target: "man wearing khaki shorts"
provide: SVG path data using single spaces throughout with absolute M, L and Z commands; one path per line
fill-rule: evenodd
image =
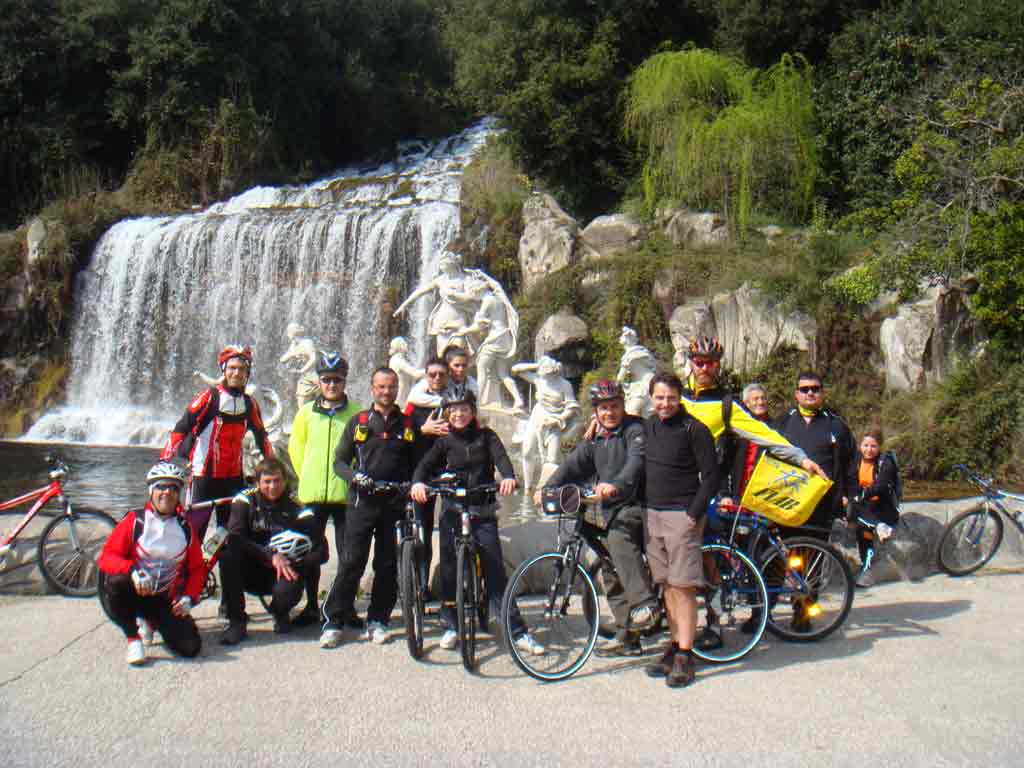
M 646 551 L 653 580 L 663 586 L 671 637 L 661 657 L 647 668 L 647 675 L 666 678 L 668 687 L 685 687 L 695 679 L 695 664 L 692 651 L 697 621 L 697 590 L 704 585 L 701 549 L 706 508 L 719 486 L 719 472 L 713 437 L 707 427 L 687 413 L 681 404 L 682 382 L 673 374 L 659 373 L 652 378 L 649 389 L 655 412 L 645 423 L 647 450 L 645 455 L 646 499 L 644 515 Z

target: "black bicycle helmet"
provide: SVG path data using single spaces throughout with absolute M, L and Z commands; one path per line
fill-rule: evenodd
M 447 389 L 442 398 L 442 407 L 446 409 L 453 405 L 462 404 L 466 404 L 472 407 L 475 412 L 477 405 L 477 399 L 474 393 L 463 384 L 454 384 Z
M 724 354 L 724 350 L 722 345 L 717 338 L 710 336 L 702 335 L 694 338 L 689 342 L 688 353 L 689 358 L 707 358 L 716 360 L 720 360 Z
M 591 386 L 589 392 L 590 400 L 591 404 L 595 406 L 601 402 L 617 399 L 625 399 L 624 392 L 621 386 L 618 382 L 608 379 L 601 379 Z
M 347 377 L 349 367 L 347 362 L 341 355 L 336 352 L 324 352 L 317 361 L 316 370 L 317 375 L 321 376 L 332 373 L 347 379 Z

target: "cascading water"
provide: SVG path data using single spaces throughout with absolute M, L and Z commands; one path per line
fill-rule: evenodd
M 370 371 L 387 360 L 388 311 L 414 288 L 420 276 L 434 275 L 439 254 L 457 232 L 462 169 L 495 129 L 490 119 L 442 142 L 404 144 L 395 161 L 367 170 L 340 173 L 302 188 L 257 188 L 201 212 L 182 216 L 126 220 L 104 234 L 76 288 L 68 405 L 39 419 L 25 439 L 124 444 L 158 443 L 191 398 L 203 386 L 193 372 L 217 375 L 216 352 L 227 343 L 252 344 L 255 358 L 253 383 L 276 390 L 289 416 L 294 410 L 295 377 L 277 362 L 290 344 L 284 330 L 291 323 L 301 324 L 320 348 L 339 350 L 351 363 L 347 392 L 358 401 L 367 402 Z M 432 301 L 418 300 L 406 323 L 415 358 L 422 358 L 427 348 L 426 320 Z

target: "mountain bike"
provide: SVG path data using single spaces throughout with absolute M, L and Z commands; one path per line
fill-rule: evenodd
M 114 518 L 105 513 L 93 510 L 74 510 L 64 493 L 63 482 L 70 472 L 69 467 L 56 456 L 47 456 L 49 484 L 6 502 L 0 503 L 1 512 L 35 501 L 12 531 L 0 538 L 0 571 L 4 568 L 7 558 L 16 550 L 18 537 L 39 513 L 53 516 L 40 535 L 37 547 L 37 563 L 47 585 L 55 591 L 66 596 L 81 597 L 95 595 L 98 587 L 98 574 L 97 559 L 107 538 L 116 525 Z
M 543 514 L 558 517 L 557 549 L 534 556 L 520 564 L 510 579 L 503 600 L 503 631 L 514 661 L 525 673 L 543 682 L 567 679 L 583 667 L 592 654 L 601 628 L 602 607 L 595 580 L 617 578 L 605 541 L 608 531 L 588 521 L 580 508 L 601 503 L 591 488 L 568 485 L 544 491 Z M 719 648 L 692 651 L 698 657 L 709 662 L 728 662 L 740 659 L 756 646 L 765 630 L 768 599 L 765 581 L 751 558 L 741 550 L 726 543 L 705 543 L 702 548 L 717 570 L 715 581 L 699 598 L 713 607 L 721 629 L 722 643 Z M 515 600 L 532 633 L 546 649 L 543 655 L 535 656 L 521 652 L 511 640 L 510 607 Z M 583 566 L 585 547 L 593 552 L 597 559 L 589 569 Z M 749 621 L 750 634 L 741 630 Z
M 475 518 L 487 517 L 472 510 L 477 506 L 492 506 L 499 486 L 495 483 L 488 483 L 468 488 L 463 479 L 453 473 L 445 473 L 428 484 L 429 496 L 441 496 L 459 518 L 460 523 L 455 536 L 456 560 L 456 627 L 463 666 L 468 672 L 474 672 L 476 667 L 476 642 L 478 629 L 486 628 L 490 618 L 489 602 L 484 589 L 482 562 L 472 523 Z
M 991 560 L 998 550 L 1002 542 L 1004 531 L 1004 516 L 1024 535 L 1024 507 L 1011 512 L 1004 503 L 1024 504 L 1024 496 L 996 487 L 992 478 L 986 480 L 962 464 L 956 464 L 953 468 L 963 473 L 981 492 L 983 499 L 979 504 L 955 516 L 946 526 L 940 538 L 938 548 L 938 564 L 941 570 L 954 577 L 967 575 L 979 569 Z
M 726 531 L 711 535 L 711 539 L 737 546 L 741 539 L 744 550 L 757 561 L 768 588 L 769 608 L 767 629 L 774 635 L 788 641 L 807 642 L 821 640 L 834 632 L 844 623 L 852 607 L 854 591 L 854 578 L 848 562 L 834 546 L 816 538 L 803 536 L 782 538 L 778 528 L 764 517 L 740 507 L 718 505 L 715 512 L 725 524 Z

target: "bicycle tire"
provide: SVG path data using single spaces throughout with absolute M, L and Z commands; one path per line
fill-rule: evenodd
M 477 582 L 478 586 L 477 591 L 478 598 L 477 603 L 478 629 L 482 631 L 486 631 L 489 625 L 490 615 L 490 602 L 485 589 L 486 581 L 484 574 L 483 563 L 478 549 L 475 554 L 476 569 L 478 576 Z
M 566 679 L 577 672 L 590 658 L 597 641 L 600 619 L 600 611 L 596 587 L 582 564 L 576 563 L 570 574 L 564 566 L 565 560 L 560 552 L 547 552 L 522 562 L 509 580 L 502 602 L 502 631 L 505 643 L 516 665 L 524 672 L 537 680 L 548 682 Z M 534 638 L 544 647 L 544 653 L 536 656 L 520 649 L 513 640 L 512 629 L 513 603 L 517 604 L 519 612 Z M 566 587 L 570 599 L 562 604 L 563 597 L 556 597 L 556 605 L 563 604 L 565 610 L 546 611 L 551 592 L 561 596 L 566 594 Z M 537 595 L 537 587 L 545 591 Z
M 89 597 L 97 595 L 99 572 L 97 560 L 107 539 L 116 526 L 114 518 L 101 511 L 83 510 L 60 515 L 49 522 L 41 533 L 37 549 L 37 559 L 40 570 L 48 586 L 62 595 L 74 597 Z
M 400 565 L 402 608 L 408 650 L 413 659 L 420 660 L 423 654 L 424 601 L 420 580 L 420 569 L 418 561 L 416 541 L 408 538 L 401 543 Z
M 709 543 L 702 546 L 702 555 L 712 557 L 720 580 L 717 585 L 710 586 L 711 606 L 716 617 L 715 631 L 721 641 L 720 647 L 703 649 L 694 646 L 693 654 L 703 660 L 715 663 L 737 662 L 755 648 L 763 635 L 767 624 L 768 591 L 761 570 L 743 550 L 720 543 Z M 707 606 L 703 605 L 699 613 L 707 614 Z M 707 601 L 709 590 L 705 590 L 702 600 Z
M 762 569 L 772 597 L 775 601 L 769 613 L 768 631 L 779 638 L 793 642 L 812 642 L 824 639 L 842 626 L 851 610 L 854 592 L 854 578 L 848 562 L 834 546 L 810 537 L 792 537 L 784 540 L 791 561 L 795 556 L 801 559 L 800 571 L 807 593 L 794 587 L 792 578 L 787 580 L 788 564 L 783 564 L 777 551 L 769 550 L 762 561 Z
M 463 665 L 467 671 L 474 672 L 478 614 L 476 605 L 479 595 L 479 577 L 475 565 L 475 552 L 470 551 L 469 545 L 463 544 L 458 547 L 457 558 L 456 609 L 458 639 Z
M 938 547 L 938 566 L 944 572 L 953 577 L 965 576 L 978 570 L 990 561 L 1001 545 L 1004 533 L 1004 523 L 999 513 L 985 503 L 965 511 L 953 518 L 942 533 Z

